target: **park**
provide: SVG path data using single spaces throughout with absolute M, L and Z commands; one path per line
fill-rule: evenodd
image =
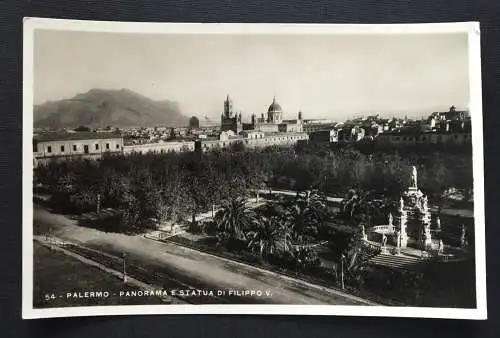
M 45 194 L 48 198 L 36 202 L 41 213 L 53 213 L 71 220 L 71 231 L 50 230 L 50 220 L 45 231 L 35 222 L 36 231 L 41 235 L 67 236 L 66 240 L 82 240 L 89 247 L 117 257 L 115 265 L 119 266 L 121 251 L 131 249 L 128 259 L 142 280 L 153 278 L 139 268 L 151 271 L 159 268 L 153 253 L 163 245 L 171 250 L 172 261 L 179 260 L 175 267 L 165 272 L 169 277 L 199 288 L 214 286 L 209 267 L 193 266 L 188 279 L 185 272 L 190 263 L 181 259 L 187 250 L 198 259 L 205 253 L 212 264 L 229 261 L 256 274 L 266 273 L 266 282 L 291 278 L 299 284 L 327 287 L 337 293 L 333 300 L 339 304 L 338 295 L 346 295 L 356 303 L 370 302 L 388 305 L 456 307 L 474 307 L 474 224 L 472 214 L 472 163 L 470 154 L 451 153 L 409 154 L 382 152 L 368 154 L 356 149 L 286 149 L 272 147 L 256 151 L 229 150 L 205 153 L 161 154 L 105 157 L 99 161 L 80 160 L 50 163 L 35 169 L 35 197 Z M 294 290 L 268 302 L 332 303 L 326 294 L 295 297 L 297 284 Z M 242 297 L 228 301 L 240 302 Z M 242 278 L 233 274 L 229 278 Z

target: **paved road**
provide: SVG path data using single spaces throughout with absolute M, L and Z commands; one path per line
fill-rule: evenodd
M 474 218 L 474 211 L 471 209 L 441 208 L 441 215 L 453 216 L 457 216 L 467 218 Z M 297 191 L 289 190 L 277 190 L 273 189 L 270 191 L 269 189 L 265 190 L 266 189 L 260 189 L 258 194 L 270 194 L 268 193 L 274 194 L 290 196 L 297 196 Z M 343 198 L 335 197 L 327 197 L 327 201 L 338 205 L 342 202 Z M 431 207 L 431 211 L 434 213 L 438 213 L 438 207 Z
M 57 215 L 34 205 L 34 233 L 46 233 L 49 228 L 52 235 L 60 238 L 79 242 L 110 253 L 117 253 L 126 252 L 129 257 L 142 262 L 153 270 L 168 274 L 190 286 L 200 288 L 216 290 L 233 290 L 237 291 L 248 290 L 261 291 L 263 296 L 245 296 L 243 303 L 254 302 L 280 304 L 316 304 L 359 305 L 374 305 L 366 301 L 334 290 L 313 285 L 264 270 L 227 260 L 173 244 L 161 243 L 147 239 L 142 236 L 130 236 L 104 232 L 79 226 L 72 220 L 62 215 Z M 271 296 L 266 296 L 267 291 Z

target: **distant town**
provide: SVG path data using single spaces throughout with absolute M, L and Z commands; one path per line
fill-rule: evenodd
M 456 147 L 471 145 L 471 120 L 468 110 L 458 110 L 455 106 L 436 112 L 430 112 L 427 118 L 421 119 L 397 118 L 382 118 L 379 114 L 342 121 L 334 121 L 326 119 L 309 119 L 300 111 L 295 114 L 296 119 L 284 120 L 285 111 L 274 97 L 266 113 L 252 114 L 250 121 L 243 121 L 242 114 L 233 110 L 233 103 L 229 95 L 224 100 L 220 123 L 212 123 L 208 126 L 200 126 L 200 118 L 193 116 L 189 119 L 189 125 L 184 127 L 131 127 L 119 128 L 112 126 L 101 128 L 90 128 L 86 126 L 56 129 L 50 128 L 36 128 L 34 138 L 34 164 L 55 158 L 82 157 L 96 158 L 106 153 L 132 154 L 204 151 L 237 147 L 252 149 L 272 146 L 287 147 L 302 143 L 370 144 L 382 147 L 400 147 L 423 146 Z

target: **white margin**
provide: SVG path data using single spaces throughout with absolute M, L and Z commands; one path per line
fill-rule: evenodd
M 455 319 L 487 319 L 484 190 L 482 101 L 480 47 L 479 22 L 415 24 L 362 25 L 344 24 L 242 24 L 160 23 L 108 22 L 37 18 L 24 18 L 23 23 L 23 151 L 22 184 L 23 188 L 22 241 L 23 268 L 22 281 L 22 319 L 86 316 L 119 315 L 176 314 L 242 314 L 253 315 L 257 314 L 276 315 L 331 315 L 354 316 L 438 318 Z M 158 34 L 331 34 L 356 35 L 381 34 L 446 34 L 461 33 L 468 34 L 469 54 L 470 108 L 472 120 L 473 165 L 474 179 L 474 202 L 476 262 L 476 285 L 477 309 L 409 307 L 319 305 L 136 305 L 76 307 L 41 309 L 33 309 L 33 210 L 32 194 L 33 176 L 33 155 L 32 148 L 33 126 L 33 59 L 34 33 L 36 29 L 73 31 Z

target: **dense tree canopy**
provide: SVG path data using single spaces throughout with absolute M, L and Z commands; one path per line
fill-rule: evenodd
M 299 147 L 286 149 L 272 147 L 257 151 L 219 151 L 200 154 L 192 153 L 182 153 L 106 156 L 99 161 L 79 160 L 60 162 L 55 161 L 36 167 L 35 176 L 36 182 L 51 187 L 59 205 L 75 212 L 95 211 L 99 202 L 101 208 L 112 208 L 125 211 L 131 221 L 136 222 L 146 219 L 175 220 L 190 219 L 192 214 L 207 211 L 236 199 L 253 196 L 252 189 L 270 187 L 302 191 L 313 189 L 329 196 L 345 197 L 353 188 L 360 193 L 344 207 L 344 213 L 357 223 L 367 214 L 362 208 L 378 209 L 363 202 L 363 194 L 369 193 L 372 199 L 396 199 L 408 185 L 410 165 L 417 166 L 419 174 L 419 187 L 437 204 L 443 192 L 452 187 L 463 190 L 465 196 L 470 196 L 472 189 L 472 158 L 471 154 L 437 152 L 426 154 L 387 152 L 376 152 L 368 154 L 351 148 L 327 148 L 312 149 Z M 304 199 L 289 211 L 289 217 L 296 220 L 294 227 L 300 227 L 311 213 L 317 212 L 317 200 L 313 195 L 311 205 Z

